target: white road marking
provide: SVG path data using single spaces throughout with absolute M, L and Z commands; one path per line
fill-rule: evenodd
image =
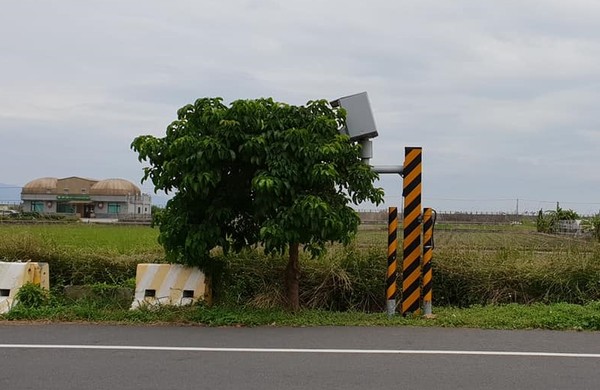
M 206 347 L 183 347 L 161 346 L 136 346 L 114 345 L 69 345 L 47 344 L 0 344 L 0 349 L 63 349 L 86 350 L 114 350 L 137 351 L 161 351 L 184 352 L 226 352 L 249 353 L 303 353 L 326 354 L 355 354 L 420 355 L 443 355 L 488 356 L 534 357 L 577 358 L 587 358 L 600 359 L 600 353 L 571 353 L 549 352 L 503 351 L 446 350 L 397 350 L 375 349 L 305 349 L 283 348 L 228 348 Z

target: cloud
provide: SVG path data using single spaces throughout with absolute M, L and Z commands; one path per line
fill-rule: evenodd
M 600 101 L 600 33 L 597 28 L 600 6 L 596 1 L 510 0 L 500 2 L 378 1 L 228 1 L 85 1 L 36 2 L 28 0 L 6 4 L 0 17 L 1 82 L 0 107 L 0 137 L 15 146 L 0 155 L 0 165 L 20 167 L 1 173 L 0 182 L 19 184 L 43 175 L 119 176 L 132 180 L 140 177 L 141 167 L 128 145 L 137 134 L 162 135 L 180 107 L 202 96 L 223 96 L 226 102 L 238 99 L 268 96 L 297 105 L 316 98 L 333 98 L 368 90 L 380 135 L 374 142 L 374 164 L 401 164 L 404 146 L 423 146 L 428 197 L 441 199 L 478 197 L 488 199 L 527 197 L 534 199 L 557 198 L 593 203 L 596 199 L 600 182 L 597 164 L 599 124 L 596 109 Z M 397 184 L 386 179 L 384 183 L 393 195 Z M 457 208 L 468 207 L 457 200 Z

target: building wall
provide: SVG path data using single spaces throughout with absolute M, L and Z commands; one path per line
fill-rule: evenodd
M 89 195 L 91 186 L 98 182 L 95 180 L 93 180 L 76 177 L 68 177 L 70 178 L 59 179 L 57 183 L 56 194 L 72 195 Z
M 56 206 L 57 204 L 55 195 L 50 195 L 36 194 L 34 195 L 22 195 L 23 204 L 22 209 L 25 212 L 30 212 L 34 211 L 33 206 L 34 201 L 35 203 L 42 204 L 42 208 L 40 211 L 38 208 L 37 212 L 46 213 L 57 213 Z
M 149 217 L 151 214 L 151 197 L 146 194 L 139 195 L 113 196 L 91 196 L 95 206 L 95 213 L 97 218 L 106 218 L 124 216 L 132 216 Z M 114 212 L 115 208 L 119 208 L 117 213 Z
M 80 203 L 84 200 L 76 200 L 82 198 L 89 199 L 89 203 L 94 206 L 94 212 L 93 216 L 97 218 L 132 218 L 149 219 L 151 215 L 151 198 L 148 194 L 114 196 L 116 195 L 89 195 L 89 188 L 96 182 L 88 180 L 76 178 L 67 178 L 69 179 L 59 180 L 56 192 L 59 194 L 53 193 L 21 194 L 23 204 L 23 211 L 28 212 L 36 211 L 42 213 L 57 213 L 57 206 L 59 202 L 69 202 L 69 199 L 74 199 L 74 202 Z M 78 205 L 73 204 L 74 212 L 82 213 L 82 209 Z M 85 188 L 86 194 L 81 190 Z M 33 209 L 35 203 L 38 207 Z

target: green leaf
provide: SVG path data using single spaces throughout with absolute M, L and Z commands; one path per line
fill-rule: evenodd
M 325 242 L 348 242 L 356 230 L 358 218 L 349 204 L 368 200 L 377 204 L 383 200 L 383 190 L 372 186 L 377 177 L 370 167 L 361 162 L 360 147 L 337 130 L 345 121 L 344 109 L 333 109 L 326 100 L 313 100 L 302 106 L 294 106 L 268 99 L 238 100 L 226 107 L 220 98 L 201 98 L 177 110 L 177 119 L 167 126 L 163 139 L 148 135 L 136 137 L 131 144 L 139 159 L 147 164 L 143 171 L 143 180 L 151 180 L 156 190 L 175 191 L 174 195 L 159 218 L 160 240 L 171 260 L 206 267 L 213 261 L 210 251 L 219 246 L 226 250 L 238 250 L 260 243 L 269 251 L 284 252 L 290 242 L 298 242 L 314 255 L 322 253 Z

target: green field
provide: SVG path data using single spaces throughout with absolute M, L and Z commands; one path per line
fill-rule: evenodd
M 85 224 L 66 224 L 50 225 L 46 224 L 28 225 L 5 224 L 0 226 L 0 246 L 10 246 L 10 241 L 14 243 L 25 242 L 63 250 L 86 250 L 107 253 L 131 254 L 138 253 L 159 253 L 163 251 L 157 241 L 158 230 L 143 226 L 128 226 Z
M 162 254 L 162 249 L 157 240 L 158 230 L 147 226 L 82 224 L 34 225 L 0 224 L 0 250 L 17 245 L 29 244 L 62 250 L 93 251 L 98 253 L 139 254 Z M 567 253 L 576 251 L 586 253 L 594 252 L 600 248 L 600 244 L 589 240 L 535 233 L 535 229 L 509 226 L 493 226 L 493 230 L 482 227 L 459 227 L 444 226 L 435 230 L 436 251 L 500 251 L 507 250 L 525 252 Z M 387 231 L 385 227 L 374 227 L 367 229 L 361 229 L 356 239 L 356 245 L 363 248 L 385 248 L 387 244 Z M 398 233 L 398 239 L 401 244 L 401 228 Z
M 542 303 L 563 302 L 580 304 L 600 299 L 600 244 L 591 240 L 541 234 L 526 226 L 480 226 L 440 225 L 435 233 L 434 270 L 434 301 L 436 305 L 463 306 L 514 303 Z M 158 230 L 144 226 L 130 226 L 71 224 L 49 225 L 0 225 L 0 259 L 9 261 L 22 260 L 44 261 L 50 263 L 53 284 L 123 283 L 134 277 L 136 263 L 164 261 L 164 251 L 157 242 Z M 305 306 L 320 309 L 379 311 L 386 303 L 382 300 L 387 253 L 387 229 L 382 226 L 361 229 L 354 243 L 346 248 L 334 244 L 323 259 L 310 259 L 307 254 L 303 255 L 302 298 Z M 281 304 L 281 274 L 287 260 L 280 256 L 264 256 L 258 251 L 218 258 L 224 265 L 223 284 L 217 287 L 217 296 L 237 304 L 253 304 L 264 307 L 275 307 Z M 398 260 L 402 259 L 402 244 L 399 236 Z
M 157 242 L 158 229 L 141 226 L 91 225 L 79 224 L 27 225 L 0 224 L 0 261 L 28 260 L 49 262 L 52 292 L 49 300 L 37 307 L 18 306 L 0 320 L 103 321 L 134 323 L 198 323 L 215 326 L 240 325 L 279 325 L 303 326 L 326 325 L 382 325 L 457 326 L 510 329 L 521 328 L 600 330 L 600 244 L 592 240 L 537 234 L 531 226 L 439 226 L 435 234 L 433 290 L 435 320 L 427 320 L 417 317 L 386 317 L 384 296 L 387 249 L 387 229 L 383 226 L 372 226 L 361 229 L 354 243 L 347 247 L 334 244 L 322 258 L 312 259 L 305 253 L 302 258 L 301 299 L 303 310 L 295 314 L 284 311 L 283 272 L 287 259 L 283 256 L 266 256 L 257 250 L 226 256 L 217 254 L 217 261 L 223 265 L 221 274 L 214 286 L 216 304 L 212 307 L 198 306 L 129 311 L 129 300 L 115 299 L 113 294 L 117 286 L 132 286 L 137 263 L 164 261 L 164 251 Z M 96 293 L 94 298 L 72 301 L 63 296 L 62 285 L 90 284 Z M 402 259 L 400 236 L 398 260 Z
M 0 226 L 0 260 L 9 261 L 32 261 L 49 262 L 51 270 L 51 282 L 55 285 L 102 283 L 121 283 L 135 276 L 135 266 L 139 263 L 164 261 L 164 251 L 157 241 L 158 231 L 147 226 L 125 226 L 84 224 L 30 225 L 6 224 Z

